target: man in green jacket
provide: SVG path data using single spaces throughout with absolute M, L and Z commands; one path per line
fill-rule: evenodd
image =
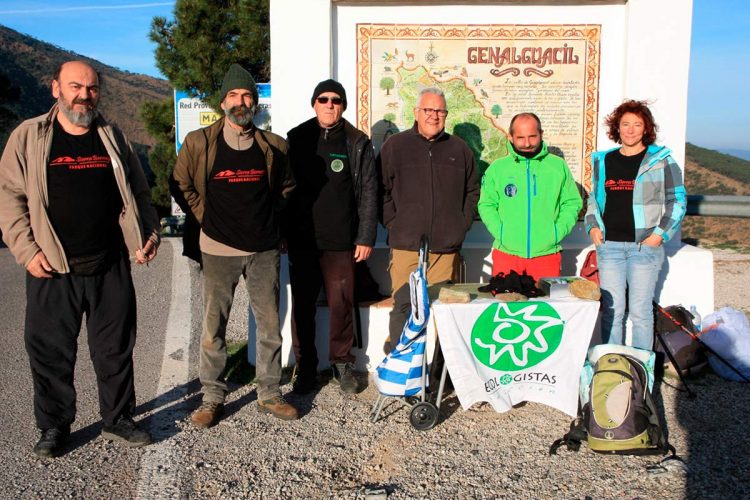
M 189 209 L 201 225 L 199 240 L 203 266 L 203 328 L 200 346 L 200 377 L 203 395 L 202 405 L 190 417 L 194 426 L 204 428 L 214 425 L 223 413 L 227 386 L 221 377 L 227 362 L 226 327 L 239 277 L 244 277 L 250 303 L 256 322 L 256 374 L 259 410 L 285 420 L 298 419 L 298 411 L 283 399 L 280 392 L 282 342 L 279 319 L 280 234 L 278 213 L 295 184 L 288 166 L 286 141 L 277 135 L 258 129 L 252 122 L 258 99 L 257 87 L 250 73 L 235 63 L 227 70 L 220 92 L 222 109 L 226 115 L 211 126 L 191 132 L 186 137 L 177 159 L 173 176 Z
M 549 152 L 543 140 L 543 132 L 539 118 L 534 113 L 521 113 L 512 118 L 509 131 L 512 148 L 507 156 L 494 161 L 484 174 L 478 206 L 479 215 L 494 239 L 492 252 L 493 276 L 501 272 L 507 274 L 513 270 L 520 274 L 525 272 L 535 278 L 559 276 L 561 261 L 561 241 L 570 233 L 576 222 L 582 206 L 582 201 L 572 175 L 563 158 Z

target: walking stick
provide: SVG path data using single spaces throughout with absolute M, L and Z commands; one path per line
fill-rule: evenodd
M 675 318 L 657 303 L 653 302 L 658 311 L 664 315 L 684 332 L 690 336 L 692 340 L 697 342 L 738 375 L 746 382 L 750 382 L 748 378 L 715 351 L 699 338 L 700 337 L 684 326 L 680 321 Z

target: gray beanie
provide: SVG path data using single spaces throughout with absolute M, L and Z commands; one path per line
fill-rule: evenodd
M 338 82 L 332 79 L 328 79 L 319 83 L 315 88 L 313 95 L 311 99 L 311 105 L 314 106 L 316 98 L 321 94 L 328 92 L 332 92 L 338 94 L 342 99 L 343 103 L 343 108 L 345 111 L 347 106 L 347 102 L 346 93 L 344 87 Z
M 229 68 L 224 77 L 220 93 L 221 97 L 219 102 L 223 102 L 228 92 L 235 89 L 245 89 L 250 90 L 253 96 L 253 104 L 258 105 L 258 92 L 256 84 L 251 74 L 238 64 L 234 63 Z

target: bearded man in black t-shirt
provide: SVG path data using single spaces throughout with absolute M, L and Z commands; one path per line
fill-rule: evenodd
M 250 73 L 237 64 L 232 64 L 225 75 L 220 92 L 223 117 L 210 126 L 192 132 L 186 136 L 177 158 L 173 178 L 183 195 L 184 210 L 192 212 L 201 226 L 199 241 L 203 266 L 203 326 L 201 340 L 199 376 L 202 386 L 202 404 L 191 416 L 191 423 L 198 428 L 210 428 L 222 417 L 228 388 L 222 376 L 227 363 L 226 328 L 238 280 L 243 276 L 256 324 L 256 375 L 259 410 L 284 420 L 298 419 L 298 411 L 282 397 L 280 390 L 282 341 L 279 318 L 280 231 L 277 213 L 295 185 L 287 164 L 287 145 L 283 138 L 253 126 L 253 116 L 258 100 L 258 89 Z
M 35 418 L 43 434 L 33 450 L 38 456 L 51 457 L 61 455 L 75 417 L 76 399 L 74 369 L 80 325 L 85 311 L 89 348 L 97 377 L 103 437 L 137 447 L 151 443 L 150 435 L 134 424 L 135 398 L 132 354 L 136 336 L 136 300 L 130 270 L 129 252 L 141 265 L 155 258 L 159 241 L 159 221 L 150 201 L 149 188 L 136 154 L 120 130 L 106 122 L 98 113 L 99 79 L 95 70 L 85 62 L 71 61 L 61 65 L 52 82 L 52 95 L 58 100 L 48 114 L 24 122 L 11 134 L 0 163 L 0 228 L 11 253 L 28 272 L 26 278 L 27 300 L 25 340 L 33 377 Z

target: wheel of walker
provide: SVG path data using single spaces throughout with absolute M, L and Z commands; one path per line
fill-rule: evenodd
M 433 404 L 428 402 L 420 402 L 413 406 L 410 413 L 410 422 L 413 427 L 418 430 L 428 430 L 435 426 L 438 420 L 439 415 L 437 407 Z

